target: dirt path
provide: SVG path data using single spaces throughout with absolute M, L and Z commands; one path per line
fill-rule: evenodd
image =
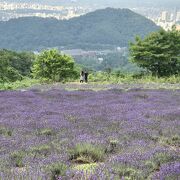
M 68 83 L 64 84 L 60 83 L 49 84 L 41 85 L 37 85 L 30 88 L 29 89 L 33 90 L 38 89 L 36 90 L 40 89 L 43 91 L 54 89 L 58 89 L 73 90 L 96 90 L 94 91 L 103 90 L 114 89 L 129 90 L 133 90 L 150 89 L 167 89 L 176 90 L 180 90 L 180 84 L 161 83 L 149 83 L 139 84 L 135 84 L 129 83 L 131 84 L 126 83 L 120 84 L 101 84 L 95 83 L 81 84 L 77 82 L 72 82 L 74 83 Z

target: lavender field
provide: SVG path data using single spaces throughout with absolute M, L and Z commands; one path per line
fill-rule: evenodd
M 0 179 L 4 180 L 8 179 L 30 179 L 34 180 L 49 179 L 73 179 L 112 180 L 116 179 L 139 180 L 147 179 L 176 180 L 180 179 L 180 90 L 131 88 L 126 88 L 110 85 L 107 88 L 101 87 L 97 90 L 89 86 L 75 91 L 72 86 L 66 91 L 64 87 L 42 88 L 35 88 L 24 91 L 0 91 Z

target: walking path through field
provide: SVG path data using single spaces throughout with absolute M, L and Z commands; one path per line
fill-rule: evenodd
M 131 83 L 113 84 L 102 84 L 94 83 L 82 84 L 75 82 L 71 82 L 73 83 L 68 83 L 64 84 L 60 83 L 49 84 L 41 85 L 36 85 L 30 88 L 31 89 L 40 89 L 43 91 L 45 91 L 53 89 L 57 89 L 74 90 L 92 90 L 96 91 L 101 90 L 115 89 L 128 90 L 132 90 L 138 89 L 136 90 L 145 89 L 167 89 L 176 90 L 180 89 L 180 83 L 173 84 L 167 83 L 151 83 L 135 84 Z

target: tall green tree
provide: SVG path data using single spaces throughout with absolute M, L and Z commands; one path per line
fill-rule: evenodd
M 14 81 L 22 79 L 22 75 L 20 71 L 14 66 L 12 65 L 14 64 L 18 65 L 19 62 L 17 60 L 15 64 L 14 62 L 13 59 L 17 59 L 18 55 L 18 53 L 17 53 L 3 49 L 4 50 L 0 50 L 0 83 L 9 82 L 14 82 Z M 24 58 L 23 61 L 26 61 Z M 30 67 L 29 68 L 30 70 Z
M 30 52 L 11 52 L 10 50 L 10 54 L 9 58 L 11 66 L 15 68 L 15 69 L 19 71 L 19 73 L 23 76 L 29 76 L 31 74 L 31 70 L 34 59 L 35 61 L 35 57 L 34 53 Z
M 153 75 L 160 76 L 166 76 L 175 75 L 180 73 L 180 32 L 175 29 L 175 27 L 170 31 L 166 31 L 162 29 L 149 35 L 143 40 L 139 37 L 136 37 L 136 39 L 134 43 L 130 43 L 130 57 L 131 61 L 135 63 L 140 67 L 144 68 L 151 72 L 152 72 Z
M 58 50 L 54 49 L 50 50 L 46 50 L 40 53 L 37 57 L 34 63 L 33 68 L 33 73 L 34 77 L 39 78 L 45 78 L 49 80 L 58 81 L 63 81 L 74 76 L 76 76 L 76 74 L 74 66 L 74 60 L 69 56 L 61 54 Z

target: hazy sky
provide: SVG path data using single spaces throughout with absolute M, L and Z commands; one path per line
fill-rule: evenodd
M 71 4 L 86 5 L 90 6 L 91 5 L 96 4 L 100 6 L 112 6 L 117 7 L 115 6 L 122 7 L 133 7 L 146 6 L 153 7 L 151 6 L 158 7 L 175 7 L 180 8 L 180 0 L 5 0 L 5 1 L 18 2 L 24 2 L 39 3 L 55 5 L 67 5 Z M 4 0 L 0 0 L 1 1 L 3 1 Z

